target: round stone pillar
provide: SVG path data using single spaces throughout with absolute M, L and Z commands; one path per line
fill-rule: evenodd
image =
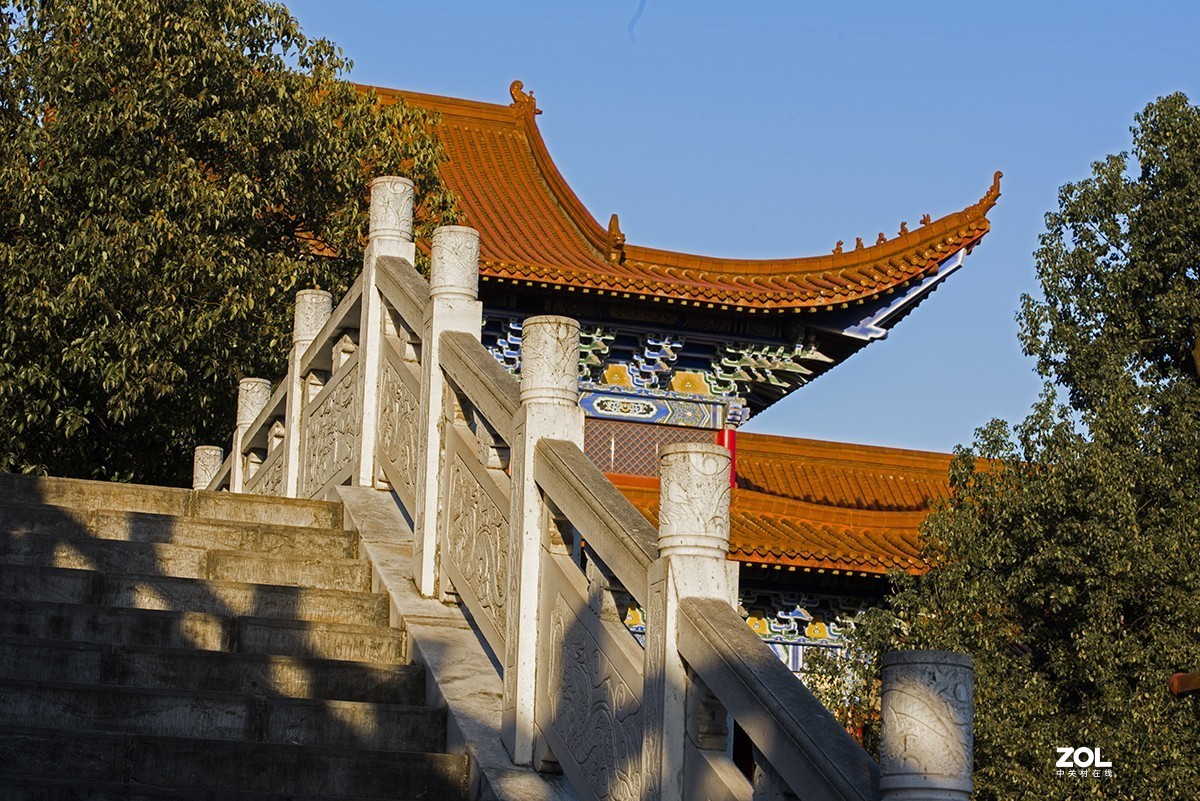
M 729 548 L 730 469 L 731 457 L 729 449 L 713 444 L 703 443 L 680 443 L 664 447 L 661 452 L 661 474 L 659 526 L 659 543 L 660 557 L 673 556 L 697 557 L 725 561 Z
M 200 490 L 207 489 L 218 473 L 224 460 L 224 453 L 223 448 L 216 446 L 202 445 L 194 448 L 193 467 L 193 489 Z
M 478 264 L 480 249 L 480 238 L 477 230 L 463 226 L 443 226 L 436 229 L 432 239 L 429 295 L 435 298 L 474 300 L 478 297 Z
M 973 660 L 970 656 L 944 651 L 901 651 L 884 655 L 882 672 L 882 732 L 880 754 L 880 788 L 884 801 L 967 801 L 972 789 L 973 731 Z
M 331 293 L 321 290 L 302 290 L 297 293 L 294 308 L 293 331 L 293 345 L 306 346 L 314 340 L 332 314 L 333 300 Z
M 271 386 L 269 380 L 257 378 L 244 378 L 239 381 L 237 406 L 236 423 L 239 428 L 246 428 L 250 426 L 268 403 L 271 393 Z
M 578 399 L 579 322 L 571 318 L 547 315 L 528 318 L 523 322 L 521 343 L 520 398 L 522 402 L 536 402 L 575 407 Z
M 368 240 L 379 250 L 391 250 L 385 246 L 388 242 L 401 243 L 410 243 L 413 239 L 414 188 L 411 179 L 393 176 L 385 176 L 374 179 L 371 184 L 371 192 Z M 380 253 L 377 255 L 390 255 L 387 253 Z

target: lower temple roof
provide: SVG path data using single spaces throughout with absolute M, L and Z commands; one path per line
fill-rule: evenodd
M 730 559 L 749 564 L 775 565 L 836 574 L 882 576 L 892 569 L 918 573 L 925 568 L 919 556 L 919 528 L 935 499 L 948 497 L 950 455 L 892 448 L 836 443 L 768 435 L 738 433 L 736 463 L 737 485 L 732 493 Z M 657 477 L 610 474 L 610 479 L 653 524 L 657 525 L 659 490 Z

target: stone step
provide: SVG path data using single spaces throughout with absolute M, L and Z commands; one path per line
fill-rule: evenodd
M 300 499 L 285 499 L 257 495 L 222 492 L 194 491 L 194 499 L 190 514 L 197 517 L 235 521 L 330 529 L 341 529 L 343 525 L 342 505 L 336 502 Z
M 252 495 L 190 490 L 108 482 L 0 473 L 0 497 L 8 501 L 89 509 L 117 509 L 134 512 L 311 527 L 341 529 L 343 520 L 341 505 L 334 502 L 275 498 Z
M 73 569 L 0 564 L 0 598 L 210 613 L 232 616 L 247 616 L 387 626 L 389 618 L 388 600 L 382 594 L 173 577 L 118 574 Z
M 325 559 L 273 557 L 235 551 L 211 551 L 208 558 L 207 569 L 209 578 L 233 581 L 361 592 L 370 592 L 372 572 L 369 562 L 352 559 Z
M 356 702 L 282 698 L 240 693 L 232 683 L 225 691 L 128 687 L 21 679 L 0 679 L 0 725 L 95 730 L 137 734 L 211 738 L 285 744 L 362 748 L 393 751 L 435 751 L 443 747 L 446 733 L 444 711 L 426 707 Z
M 0 777 L 30 779 L 71 777 L 78 782 L 99 782 L 167 788 L 190 788 L 294 795 L 304 793 L 317 796 L 383 798 L 405 801 L 424 799 L 451 801 L 466 798 L 467 757 L 451 755 L 257 743 L 194 738 L 119 734 L 82 730 L 65 730 L 0 726 Z
M 68 568 L 89 570 L 197 578 L 207 578 L 208 552 L 202 548 L 163 544 L 98 540 L 82 537 L 60 537 L 30 534 L 26 535 L 0 535 L 0 564 Z
M 247 617 L 236 618 L 205 613 L 121 608 L 91 605 L 0 599 L 0 636 L 15 636 L 125 645 L 241 652 L 324 659 L 390 663 L 406 663 L 405 636 L 401 630 L 371 626 Z
M 333 558 L 354 558 L 357 554 L 357 538 L 353 533 L 335 529 L 325 529 L 132 512 L 86 509 L 59 506 L 0 503 L 0 533 L 47 535 L 61 537 L 88 536 L 101 539 L 180 545 L 225 550 L 246 551 L 263 554 Z
M 0 564 L 66 568 L 104 572 L 230 581 L 364 592 L 370 590 L 371 570 L 366 562 L 354 559 L 317 559 L 305 557 L 264 556 L 240 551 L 220 551 L 182 545 L 103 540 L 84 537 L 59 537 L 37 534 L 0 535 Z
M 367 801 L 363 797 L 242 792 L 233 790 L 177 789 L 156 787 L 137 784 L 121 784 L 106 782 L 79 782 L 49 779 L 37 779 L 0 776 L 0 797 L 9 801 L 333 801 Z
M 221 691 L 234 687 L 246 694 L 307 699 L 357 701 L 414 706 L 426 703 L 425 668 L 415 665 L 376 663 L 291 657 L 263 654 L 246 654 L 136 646 L 125 646 L 20 637 L 0 637 L 0 677 L 152 688 Z

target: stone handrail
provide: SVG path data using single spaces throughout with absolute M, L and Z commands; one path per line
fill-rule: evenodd
M 479 340 L 468 333 L 451 331 L 442 334 L 442 367 L 455 386 L 471 388 L 470 399 L 472 405 L 505 442 L 512 441 L 512 422 L 520 406 L 519 383 L 480 345 Z
M 640 604 L 646 604 L 646 586 L 648 571 L 658 556 L 657 531 L 574 443 L 544 438 L 538 445 L 535 477 L 539 486 L 604 561 L 605 565 Z
M 655 529 L 583 453 L 583 413 L 578 401 L 579 326 L 567 317 L 532 317 L 523 323 L 520 380 L 508 373 L 481 344 L 482 307 L 478 300 L 478 232 L 458 226 L 441 227 L 433 235 L 429 281 L 414 268 L 411 182 L 383 177 L 372 184 L 371 225 L 362 273 L 335 309 L 328 293 L 311 290 L 298 293 L 288 375 L 273 391 L 263 379 L 243 379 L 230 458 L 211 445 L 196 448 L 195 486 L 296 497 L 335 497 L 338 485 L 392 488 L 413 524 L 414 581 L 422 594 L 464 603 L 503 667 L 503 741 L 515 764 L 561 767 L 581 799 L 784 799 L 791 791 L 807 799 L 915 799 L 914 790 L 964 800 L 970 789 L 969 666 L 953 655 L 927 654 L 889 663 L 884 678 L 884 761 L 882 771 L 737 615 L 737 563 L 729 560 L 729 452 L 714 445 L 669 446 L 662 453 L 660 529 Z M 755 746 L 753 775 L 748 778 L 731 762 L 728 719 L 742 727 Z M 644 649 L 622 623 L 631 596 L 647 612 Z M 942 739 L 923 751 L 932 730 Z
M 805 788 L 805 801 L 832 801 L 836 799 L 871 799 L 878 796 L 879 767 L 840 725 L 828 713 L 826 709 L 773 653 L 766 649 L 730 606 L 717 600 L 687 598 L 680 603 L 680 652 L 726 709 L 738 720 L 758 749 L 777 770 L 788 786 Z
M 403 259 L 393 256 L 383 256 L 378 261 L 377 281 L 379 289 L 401 318 L 417 323 L 421 321 L 424 311 L 428 307 L 430 299 L 428 283 Z

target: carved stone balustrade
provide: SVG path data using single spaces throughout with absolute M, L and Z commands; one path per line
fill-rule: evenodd
M 421 372 L 417 437 L 418 455 L 414 518 L 414 569 L 417 586 L 422 595 L 433 596 L 437 590 L 437 549 L 440 502 L 446 495 L 446 483 L 442 468 L 442 457 L 446 447 L 444 419 L 449 402 L 445 376 L 441 366 L 442 333 L 460 332 L 472 335 L 478 341 L 482 326 L 482 305 L 477 301 L 478 279 L 479 234 L 473 229 L 460 226 L 443 226 L 434 232 L 430 272 L 429 299 L 422 324 Z
M 235 492 L 242 492 L 246 474 L 246 461 L 243 444 L 251 425 L 269 401 L 271 394 L 270 382 L 266 379 L 254 378 L 243 378 L 239 383 L 237 405 L 236 423 L 231 452 L 234 457 L 231 464 L 230 481 L 230 489 Z
M 729 559 L 730 453 L 718 445 L 684 444 L 663 449 L 658 531 L 583 453 L 583 413 L 578 401 L 579 325 L 565 317 L 536 317 L 523 321 L 519 380 L 481 346 L 482 307 L 478 300 L 479 234 L 469 227 L 443 226 L 433 234 L 429 282 L 414 267 L 412 183 L 389 176 L 372 182 L 369 238 L 361 274 L 340 301 L 317 289 L 297 293 L 288 375 L 274 393 L 263 379 L 243 379 L 229 458 L 217 446 L 199 446 L 193 460 L 194 487 L 332 499 L 344 484 L 391 489 L 413 525 L 414 579 L 421 594 L 463 603 L 502 667 L 502 740 L 514 763 L 560 769 L 581 799 L 628 801 L 790 801 L 947 801 L 967 798 L 971 788 L 972 679 L 970 658 L 938 652 L 890 654 L 884 665 L 882 765 L 875 763 L 736 613 L 738 565 Z M 728 757 L 730 719 L 739 725 L 753 743 L 755 768 L 747 778 Z M 644 649 L 622 624 L 630 598 L 647 611 Z

